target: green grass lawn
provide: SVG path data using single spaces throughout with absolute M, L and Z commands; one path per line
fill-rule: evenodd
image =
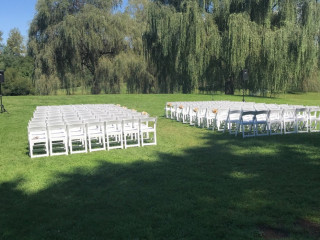
M 4 104 L 8 112 L 0 115 L 0 239 L 38 240 L 43 239 L 74 239 L 78 240 L 101 239 L 222 239 L 230 240 L 253 239 L 320 239 L 320 133 L 299 134 L 253 138 L 245 139 L 194 127 L 163 118 L 165 102 L 183 100 L 188 101 L 211 100 L 211 95 L 167 95 L 28 96 L 24 97 L 4 97 Z M 30 159 L 28 155 L 27 125 L 37 105 L 85 104 L 83 103 L 118 103 L 159 117 L 157 133 L 159 145 L 72 155 Z M 277 98 L 246 98 L 247 101 L 314 105 L 320 105 L 320 94 L 306 94 L 284 95 Z M 241 96 L 214 95 L 214 100 L 242 100 Z

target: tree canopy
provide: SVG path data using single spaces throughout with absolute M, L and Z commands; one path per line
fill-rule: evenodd
M 308 90 L 312 82 L 319 85 L 318 73 L 319 69 L 319 58 L 320 22 L 319 15 L 320 5 L 319 1 L 286 0 L 272 1 L 253 0 L 249 1 L 241 0 L 184 1 L 178 1 L 174 0 L 155 3 L 149 12 L 148 27 L 145 37 L 146 49 L 150 58 L 157 66 L 157 70 L 164 92 L 172 92 L 182 89 L 183 92 L 191 92 L 199 86 L 216 86 L 217 91 L 231 85 L 231 89 L 242 87 L 241 69 L 249 69 L 250 77 L 246 87 L 253 92 L 267 92 L 274 93 L 291 90 Z
M 14 28 L 10 32 L 9 36 L 7 40 L 7 44 L 1 44 L 2 38 L 1 39 L 2 33 L 0 30 L 0 69 L 5 71 L 5 81 L 3 84 L 3 95 L 26 95 L 34 93 L 34 89 L 32 81 L 33 73 L 33 62 L 31 57 L 25 55 L 25 46 L 23 42 L 23 38 L 18 29 Z
M 37 6 L 37 13 L 31 24 L 29 35 L 29 51 L 35 60 L 35 71 L 36 87 L 41 94 L 48 94 L 61 86 L 67 89 L 81 85 L 91 88 L 91 92 L 95 94 L 100 93 L 102 89 L 107 93 L 110 92 L 115 93 L 120 92 L 120 86 L 129 73 L 138 73 L 133 69 L 142 65 L 139 73 L 148 77 L 153 77 L 147 74 L 143 56 L 142 45 L 137 39 L 142 37 L 136 35 L 137 23 L 129 15 L 113 11 L 120 2 L 114 2 L 102 0 L 86 0 L 81 1 L 63 0 L 56 1 L 50 0 L 39 0 Z M 133 87 L 131 81 L 127 80 L 130 90 L 141 83 L 135 83 Z M 130 74 L 130 79 L 136 77 Z M 123 55 L 129 55 L 128 59 Z M 136 54 L 136 58 L 130 56 Z M 129 58 L 133 61 L 128 62 Z M 135 25 L 135 29 L 131 28 Z
M 223 91 L 232 95 L 235 89 L 244 87 L 241 75 L 242 69 L 248 69 L 250 78 L 244 85 L 251 93 L 272 94 L 287 91 L 304 91 L 320 89 L 319 69 L 320 65 L 320 0 L 314 0 L 200 0 L 130 0 L 126 9 L 119 10 L 122 1 L 98 0 L 38 0 L 36 8 L 37 12 L 30 26 L 29 35 L 28 51 L 34 60 L 34 84 L 38 94 L 51 94 L 61 88 L 66 89 L 68 94 L 75 88 L 80 86 L 91 89 L 91 93 L 120 93 L 124 87 L 128 92 L 148 93 L 153 92 L 171 93 L 176 92 L 188 93 L 207 88 Z
M 7 40 L 7 47 L 11 50 L 13 54 L 17 55 L 21 55 L 21 54 L 25 53 L 25 46 L 23 43 L 23 37 L 20 32 L 17 28 L 14 28 L 10 30 L 9 36 Z

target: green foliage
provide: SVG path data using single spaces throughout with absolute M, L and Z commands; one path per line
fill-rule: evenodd
M 35 82 L 38 93 L 43 94 L 53 93 L 60 87 L 67 89 L 67 94 L 71 93 L 70 89 L 80 85 L 90 87 L 93 94 L 99 94 L 103 89 L 105 93 L 119 93 L 121 85 L 125 82 L 130 85 L 129 91 L 150 92 L 148 88 L 141 88 L 138 78 L 143 77 L 145 82 L 154 77 L 147 70 L 148 65 L 143 57 L 141 34 L 144 28 L 132 17 L 136 14 L 141 24 L 144 19 L 139 0 L 131 4 L 132 8 L 125 13 L 113 12 L 113 8 L 120 2 L 96 0 L 76 2 L 64 0 L 57 1 L 43 0 L 37 3 L 37 13 L 31 25 L 29 35 L 29 52 L 35 60 Z M 128 59 L 132 59 L 132 63 L 128 63 Z M 137 57 L 130 57 L 133 53 Z
M 158 82 L 161 92 L 170 92 L 181 91 L 185 93 L 190 92 L 199 86 L 199 83 L 210 82 L 211 78 L 209 68 L 213 66 L 216 60 L 218 59 L 221 52 L 219 48 L 221 43 L 221 39 L 218 32 L 218 28 L 213 24 L 213 21 L 208 14 L 202 13 L 195 2 L 186 2 L 181 7 L 182 11 L 177 13 L 175 9 L 168 6 L 164 6 L 155 4 L 149 14 L 148 29 L 144 37 L 148 56 L 154 63 L 157 67 L 158 73 Z
M 67 94 L 71 94 L 76 87 L 91 89 L 91 93 L 120 93 L 122 86 L 126 86 L 127 92 L 134 93 L 171 93 L 178 92 L 189 93 L 208 87 L 231 94 L 237 89 L 246 88 L 251 94 L 272 95 L 288 91 L 307 91 L 320 89 L 319 67 L 320 63 L 320 14 L 320 2 L 308 0 L 282 1 L 262 0 L 212 0 L 204 1 L 174 0 L 164 1 L 130 0 L 123 14 L 115 9 L 122 1 L 90 0 L 39 0 L 37 4 L 37 12 L 31 24 L 29 34 L 29 54 L 33 57 L 35 70 L 34 79 L 36 94 L 55 94 L 60 88 L 65 89 Z M 241 75 L 243 68 L 249 69 L 250 80 L 244 85 Z
M 221 1 L 217 0 L 207 1 L 163 1 L 164 4 L 154 3 L 149 12 L 147 31 L 145 35 L 145 44 L 148 57 L 156 64 L 161 92 L 194 92 L 198 86 L 216 86 L 216 90 L 222 90 L 225 86 L 230 85 L 231 89 L 243 87 L 240 71 L 245 68 L 249 69 L 250 79 L 246 86 L 251 92 L 257 92 L 274 94 L 285 91 L 305 91 L 311 85 L 320 85 L 320 79 L 314 79 L 319 72 L 320 58 L 319 44 L 320 34 L 320 1 L 259 1 L 229 0 Z M 312 78 L 313 84 L 307 84 Z
M 13 54 L 18 55 L 25 54 L 25 47 L 23 43 L 23 38 L 20 32 L 17 28 L 14 28 L 10 30 L 9 36 L 7 40 L 7 47 L 11 50 Z
M 31 57 L 21 55 L 13 52 L 11 48 L 4 46 L 2 51 L 0 55 L 0 69 L 3 69 L 5 72 L 5 81 L 3 85 L 3 95 L 25 95 L 34 94 L 34 88 L 32 80 L 33 74 L 33 62 Z
M 5 83 L 3 86 L 3 94 L 6 95 L 18 96 L 19 95 L 25 95 L 34 94 L 34 92 L 31 78 L 24 76 L 15 68 L 7 68 L 5 72 Z

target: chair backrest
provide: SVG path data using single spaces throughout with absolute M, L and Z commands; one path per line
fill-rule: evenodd
M 104 122 L 98 121 L 100 120 L 95 119 L 95 121 L 91 121 L 91 119 L 89 122 L 85 122 L 85 124 L 88 126 L 86 127 L 98 126 L 96 127 L 100 126 L 98 127 L 103 126 L 104 126 Z
M 47 124 L 48 128 L 50 126 L 62 125 L 65 125 L 65 122 L 62 120 L 47 120 Z
M 320 118 L 320 107 L 316 106 L 311 106 L 313 107 L 309 107 L 309 117 L 314 118 Z
M 256 111 L 255 114 L 255 119 L 258 121 L 263 121 L 267 122 L 269 118 L 270 111 L 268 110 L 258 110 L 260 111 Z
M 287 107 L 289 108 L 284 108 L 283 111 L 283 118 L 286 119 L 290 118 L 294 118 L 296 114 L 295 108 L 291 107 Z
M 65 122 L 67 126 L 81 124 L 81 125 L 85 125 L 83 121 L 79 120 L 67 120 L 69 121 L 65 121 Z
M 242 111 L 240 118 L 241 118 L 241 121 L 253 121 L 255 120 L 256 112 L 257 111 L 252 111 L 246 110 L 248 111 L 244 110 L 246 111 Z
M 102 122 L 104 121 L 99 121 L 98 119 L 94 118 L 90 118 L 86 119 L 82 119 L 82 121 L 85 123 L 91 123 Z
M 146 118 L 140 119 L 140 126 L 143 124 L 148 126 L 149 127 L 156 128 L 157 120 L 157 118 L 155 117 L 150 117 Z
M 72 120 L 70 121 L 76 120 L 80 120 L 79 116 L 77 115 L 64 115 L 63 118 L 65 121 L 69 121 Z
M 59 123 L 55 124 L 49 125 L 47 127 L 49 133 L 52 131 L 56 130 L 60 130 L 65 131 L 66 129 L 66 125 Z
M 72 136 L 72 135 L 75 131 L 79 132 L 79 130 L 84 133 L 86 133 L 86 128 L 84 123 L 71 123 L 67 125 L 68 135 L 71 136 Z
M 241 119 L 242 111 L 243 110 L 236 109 L 238 110 L 230 109 L 228 115 L 227 120 L 231 120 L 231 119 L 235 120 L 239 120 Z
M 122 121 L 120 120 L 107 120 L 109 121 L 105 121 L 105 125 L 106 131 L 111 130 L 109 129 L 114 129 L 118 130 L 122 128 Z
M 29 126 L 28 128 L 28 132 L 29 134 L 33 133 L 38 134 L 36 133 L 41 134 L 47 135 L 47 128 L 44 126 Z
M 295 111 L 296 116 L 302 117 L 300 116 L 307 117 L 309 115 L 309 111 L 308 108 L 304 107 L 302 108 L 296 108 Z
M 139 127 L 140 125 L 140 119 L 123 119 L 122 122 L 123 129 L 125 126 L 131 126 L 133 128 Z
M 81 115 L 78 117 L 82 120 L 87 121 L 85 120 L 90 120 L 95 119 L 96 122 L 97 120 L 94 115 Z
M 116 120 L 116 118 L 109 116 L 107 117 L 101 117 L 100 116 L 99 121 L 104 122 L 112 121 Z
M 278 121 L 282 120 L 283 114 L 283 110 L 281 109 L 270 109 L 269 115 L 269 119 L 272 120 L 278 120 Z
M 229 108 L 219 108 L 218 110 L 217 108 L 217 112 L 216 115 L 217 113 L 217 118 L 227 118 L 227 117 L 229 113 Z

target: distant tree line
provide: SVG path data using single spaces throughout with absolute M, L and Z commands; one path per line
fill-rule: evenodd
M 221 91 L 230 94 L 244 86 L 251 94 L 270 95 L 291 91 L 320 91 L 320 0 L 153 0 L 130 0 L 125 9 L 121 8 L 121 0 L 37 0 L 36 13 L 30 25 L 27 49 L 27 56 L 16 53 L 17 49 L 24 51 L 20 44 L 7 43 L 0 60 L 6 64 L 5 68 L 9 69 L 8 60 L 3 60 L 4 55 L 23 60 L 28 70 L 19 70 L 16 82 L 23 81 L 27 82 L 31 93 L 47 95 L 54 94 L 62 88 L 69 94 L 80 88 L 89 90 L 92 94 L 107 93 L 119 93 L 125 91 L 129 93 L 183 93 Z M 249 70 L 249 80 L 243 84 L 241 72 L 244 68 Z
M 2 33 L 0 30 L 0 69 L 5 71 L 5 83 L 3 84 L 2 93 L 5 95 L 25 95 L 34 94 L 35 91 L 33 81 L 33 68 L 34 70 L 33 60 L 31 57 L 26 55 L 26 47 L 24 43 L 23 38 L 21 34 L 17 28 L 13 28 L 10 32 L 6 44 L 3 43 Z

